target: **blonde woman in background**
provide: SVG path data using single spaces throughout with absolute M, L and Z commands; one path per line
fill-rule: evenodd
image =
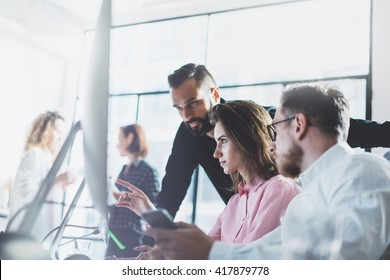
M 63 133 L 65 128 L 64 118 L 57 112 L 47 111 L 36 118 L 32 124 L 25 143 L 24 154 L 16 172 L 13 187 L 11 191 L 9 217 L 7 231 L 15 232 L 19 227 L 22 220 L 26 212 L 28 204 L 34 199 L 43 181 L 48 173 L 59 150 L 62 144 Z M 53 186 L 46 199 L 47 201 L 42 208 L 30 235 L 40 242 L 51 230 L 59 225 L 61 221 L 61 205 L 51 202 L 62 202 L 64 191 L 67 186 L 75 182 L 77 176 L 72 172 L 65 172 L 58 175 Z

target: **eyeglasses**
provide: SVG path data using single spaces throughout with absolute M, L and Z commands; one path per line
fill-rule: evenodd
M 268 133 L 272 141 L 274 141 L 276 140 L 277 132 L 276 133 L 275 125 L 278 124 L 285 122 L 290 121 L 296 118 L 295 117 L 295 116 L 279 121 L 275 122 L 267 126 Z

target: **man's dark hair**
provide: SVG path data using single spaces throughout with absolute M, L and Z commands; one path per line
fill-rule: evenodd
M 321 132 L 327 135 L 334 136 L 343 135 L 344 140 L 346 140 L 349 126 L 349 105 L 347 100 L 344 96 L 342 92 L 335 88 L 324 86 L 314 85 L 316 86 L 306 85 L 302 85 L 298 86 L 295 86 L 284 91 L 281 100 L 282 111 L 284 115 L 290 117 L 298 113 L 302 113 L 307 116 L 310 124 L 319 128 Z
M 172 88 L 176 88 L 180 86 L 183 82 L 189 79 L 194 78 L 199 86 L 202 84 L 206 77 L 210 78 L 213 83 L 216 84 L 212 76 L 209 72 L 204 65 L 200 65 L 192 63 L 189 63 L 185 65 L 176 70 L 171 74 L 168 77 L 168 82 L 170 87 Z

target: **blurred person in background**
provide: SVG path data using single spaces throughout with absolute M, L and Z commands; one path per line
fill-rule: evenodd
M 124 165 L 118 176 L 118 179 L 137 185 L 147 196 L 150 201 L 154 202 L 159 190 L 158 174 L 156 170 L 144 160 L 148 153 L 148 143 L 143 128 L 138 124 L 132 124 L 120 128 L 118 139 L 118 149 L 121 157 L 127 157 L 128 163 Z M 113 205 L 110 208 L 109 225 L 110 237 L 106 251 L 106 257 L 113 256 L 121 258 L 129 258 L 137 256 L 138 252 L 134 251 L 133 248 L 144 244 L 153 244 L 155 240 L 145 235 L 145 230 L 141 223 L 140 217 L 131 210 L 124 208 L 119 208 Z M 116 183 L 118 191 L 113 192 L 114 198 L 118 199 L 122 192 L 128 192 L 128 189 Z
M 48 173 L 63 143 L 63 136 L 65 128 L 65 122 L 63 117 L 57 111 L 48 111 L 39 115 L 33 122 L 27 136 L 24 149 L 24 154 L 15 174 L 14 181 L 10 196 L 9 213 L 9 219 L 6 231 L 14 232 L 18 229 L 28 208 L 28 205 L 32 202 Z M 72 171 L 66 171 L 57 176 L 53 185 L 40 212 L 36 222 L 34 226 L 31 230 L 31 236 L 40 242 L 51 230 L 60 225 L 62 217 L 61 216 L 63 196 L 67 186 L 74 183 L 78 176 Z

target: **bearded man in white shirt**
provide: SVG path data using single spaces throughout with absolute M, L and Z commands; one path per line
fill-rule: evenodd
M 291 88 L 283 93 L 280 106 L 277 110 L 272 125 L 268 126 L 269 135 L 273 141 L 269 149 L 273 151 L 279 171 L 283 175 L 294 178 L 299 178 L 302 186 L 302 192 L 292 200 L 279 227 L 256 241 L 245 245 L 229 244 L 212 240 L 194 225 L 178 223 L 179 229 L 171 230 L 153 229 L 151 233 L 155 236 L 165 258 L 173 259 L 379 259 L 390 242 L 390 164 L 383 158 L 367 153 L 358 152 L 349 147 L 346 142 L 349 125 L 349 110 L 348 102 L 340 91 L 334 88 L 304 85 Z

